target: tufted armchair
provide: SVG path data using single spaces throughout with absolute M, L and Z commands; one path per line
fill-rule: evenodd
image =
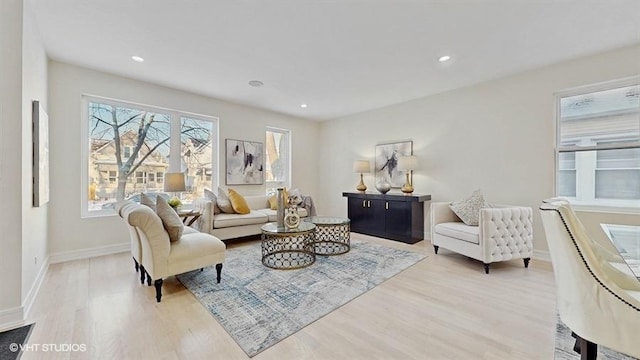
M 575 350 L 580 349 L 581 359 L 596 359 L 598 344 L 640 359 L 640 326 L 640 283 L 611 242 L 588 233 L 567 202 L 559 199 L 550 199 L 543 202 L 540 211 L 553 265 L 557 292 L 557 307 L 561 319 L 577 336 Z
M 533 235 L 532 208 L 500 205 L 494 205 L 490 208 L 481 208 L 479 216 L 479 226 L 472 226 L 464 224 L 449 207 L 450 202 L 432 202 L 431 207 L 431 240 L 436 255 L 441 247 L 483 262 L 485 271 L 488 275 L 490 263 L 523 258 L 525 269 L 528 265 L 533 251 Z

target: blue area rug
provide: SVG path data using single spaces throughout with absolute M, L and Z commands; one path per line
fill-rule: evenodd
M 580 360 L 580 355 L 573 351 L 573 347 L 576 339 L 571 336 L 571 330 L 561 321 L 559 316 L 557 317 L 556 336 L 556 340 L 554 356 L 555 360 Z M 622 354 L 600 345 L 598 347 L 598 354 L 597 359 L 602 360 L 635 360 L 636 358 Z
M 334 256 L 318 256 L 315 263 L 309 267 L 297 270 L 274 270 L 261 265 L 261 250 L 259 242 L 247 246 L 229 249 L 226 255 L 220 285 L 215 282 L 215 269 L 211 267 L 179 275 L 178 278 L 210 312 L 248 355 L 252 357 L 376 286 L 426 257 L 422 254 L 390 248 L 366 242 L 352 241 L 350 253 Z

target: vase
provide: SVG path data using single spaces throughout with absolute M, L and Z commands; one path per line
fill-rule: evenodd
M 385 194 L 391 189 L 391 185 L 387 182 L 384 179 L 376 184 L 376 188 L 380 193 Z
M 278 188 L 277 191 L 277 227 L 280 228 L 284 228 L 285 203 L 284 198 L 284 188 Z

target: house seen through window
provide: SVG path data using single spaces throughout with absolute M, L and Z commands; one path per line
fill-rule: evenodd
M 217 156 L 213 153 L 217 147 L 217 119 L 205 116 L 105 99 L 86 96 L 82 98 L 85 106 L 85 126 L 86 176 L 83 180 L 86 191 L 83 197 L 83 216 L 112 213 L 115 201 L 122 199 L 131 199 L 139 202 L 140 193 L 158 194 L 164 192 L 164 175 L 168 172 L 185 172 L 186 191 L 181 194 L 184 203 L 202 195 L 204 187 L 214 188 L 212 173 L 215 169 Z
M 574 204 L 638 208 L 640 204 L 640 79 L 631 79 L 604 85 L 575 90 L 557 95 L 557 151 L 556 192 L 558 196 L 568 197 Z

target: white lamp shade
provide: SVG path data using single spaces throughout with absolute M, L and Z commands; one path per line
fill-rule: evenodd
M 418 164 L 417 157 L 413 156 L 402 156 L 404 157 L 399 157 L 398 162 L 398 169 L 401 171 L 408 171 L 415 170 L 418 168 Z
M 357 173 L 369 173 L 370 171 L 370 164 L 368 160 L 355 160 L 353 166 L 353 171 Z
M 186 190 L 185 183 L 185 178 L 184 173 L 166 173 L 164 179 L 164 192 L 180 192 Z

